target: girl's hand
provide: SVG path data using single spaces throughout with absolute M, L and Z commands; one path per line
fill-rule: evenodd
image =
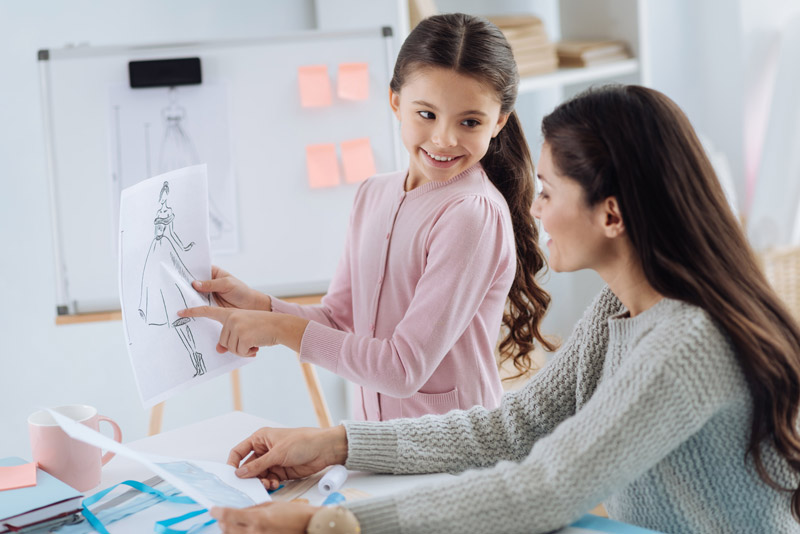
M 227 463 L 238 468 L 235 473 L 242 478 L 259 477 L 266 489 L 276 489 L 281 481 L 307 477 L 331 465 L 344 464 L 347 458 L 347 438 L 345 428 L 340 425 L 332 428 L 299 428 L 295 429 L 277 428 L 262 428 L 234 447 L 230 452 Z
M 297 503 L 285 502 L 268 503 L 241 509 L 213 507 L 210 512 L 211 516 L 218 520 L 219 527 L 224 534 L 245 534 L 268 533 L 291 534 L 304 534 L 312 516 L 320 507 Z
M 289 315 L 263 311 L 257 311 L 207 306 L 199 306 L 178 311 L 178 317 L 205 317 L 218 321 L 223 325 L 216 351 L 222 354 L 228 351 L 240 356 L 251 357 L 256 355 L 259 347 L 283 344 L 299 353 L 301 341 L 309 320 Z
M 252 289 L 234 276 L 216 266 L 212 266 L 212 280 L 195 280 L 192 284 L 195 290 L 205 293 L 212 293 L 219 306 L 227 308 L 235 308 L 249 310 L 256 310 L 271 311 L 271 301 L 270 297 Z

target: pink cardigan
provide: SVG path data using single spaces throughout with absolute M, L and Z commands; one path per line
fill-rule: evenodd
M 361 184 L 354 202 L 345 248 L 327 294 L 319 306 L 303 306 L 272 299 L 273 311 L 304 317 L 311 320 L 302 337 L 300 359 L 323 367 L 361 386 L 354 417 L 369 420 L 384 420 L 466 409 L 479 404 L 491 409 L 499 405 L 502 390 L 495 359 L 495 349 L 506 299 L 515 274 L 516 254 L 510 214 L 504 198 L 487 177 L 479 164 L 445 182 L 430 182 L 408 192 L 403 191 L 407 171 L 374 176 Z

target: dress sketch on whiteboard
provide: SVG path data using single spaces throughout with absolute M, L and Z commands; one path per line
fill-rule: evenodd
M 177 98 L 178 94 L 175 87 L 169 87 L 169 104 L 161 110 L 161 115 L 164 122 L 164 132 L 158 156 L 158 173 L 161 174 L 181 168 L 200 164 L 201 160 L 193 142 L 184 126 L 187 118 L 186 109 L 178 104 Z M 232 227 L 214 204 L 213 199 L 209 195 L 209 208 L 210 236 L 212 240 L 222 235 L 223 231 L 229 231 Z
M 162 283 L 164 266 L 169 266 L 185 283 L 191 289 L 191 283 L 195 278 L 184 264 L 179 251 L 188 252 L 195 245 L 194 241 L 185 246 L 174 229 L 174 214 L 172 208 L 167 205 L 167 198 L 169 194 L 169 183 L 165 180 L 159 195 L 159 206 L 154 223 L 154 237 L 148 251 L 143 270 L 138 313 L 148 326 L 166 326 L 174 329 L 189 354 L 190 360 L 195 370 L 194 376 L 205 375 L 206 369 L 202 354 L 197 349 L 190 325 L 193 319 L 178 317 L 176 312 L 188 306 L 181 286 L 176 281 L 166 285 Z

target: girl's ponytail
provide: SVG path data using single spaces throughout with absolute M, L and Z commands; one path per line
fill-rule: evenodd
M 530 353 L 534 347 L 534 338 L 547 350 L 554 350 L 555 346 L 541 335 L 540 324 L 550 302 L 550 295 L 539 286 L 536 277 L 546 266 L 544 256 L 538 244 L 538 230 L 530 211 L 535 189 L 533 180 L 534 168 L 529 149 L 516 113 L 512 111 L 503 129 L 491 142 L 488 150 L 481 163 L 490 180 L 503 195 L 510 210 L 515 238 L 517 262 L 515 277 L 508 298 L 507 308 L 502 319 L 506 332 L 498 347 L 502 363 L 511 357 L 520 377 L 532 368 Z

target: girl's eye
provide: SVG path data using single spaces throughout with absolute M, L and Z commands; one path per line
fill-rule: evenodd
M 435 119 L 435 116 L 432 112 L 428 111 L 419 111 L 418 113 L 422 118 L 427 119 Z
M 480 125 L 480 121 L 473 119 L 467 119 L 461 122 L 461 124 L 466 126 L 470 128 L 473 128 Z

